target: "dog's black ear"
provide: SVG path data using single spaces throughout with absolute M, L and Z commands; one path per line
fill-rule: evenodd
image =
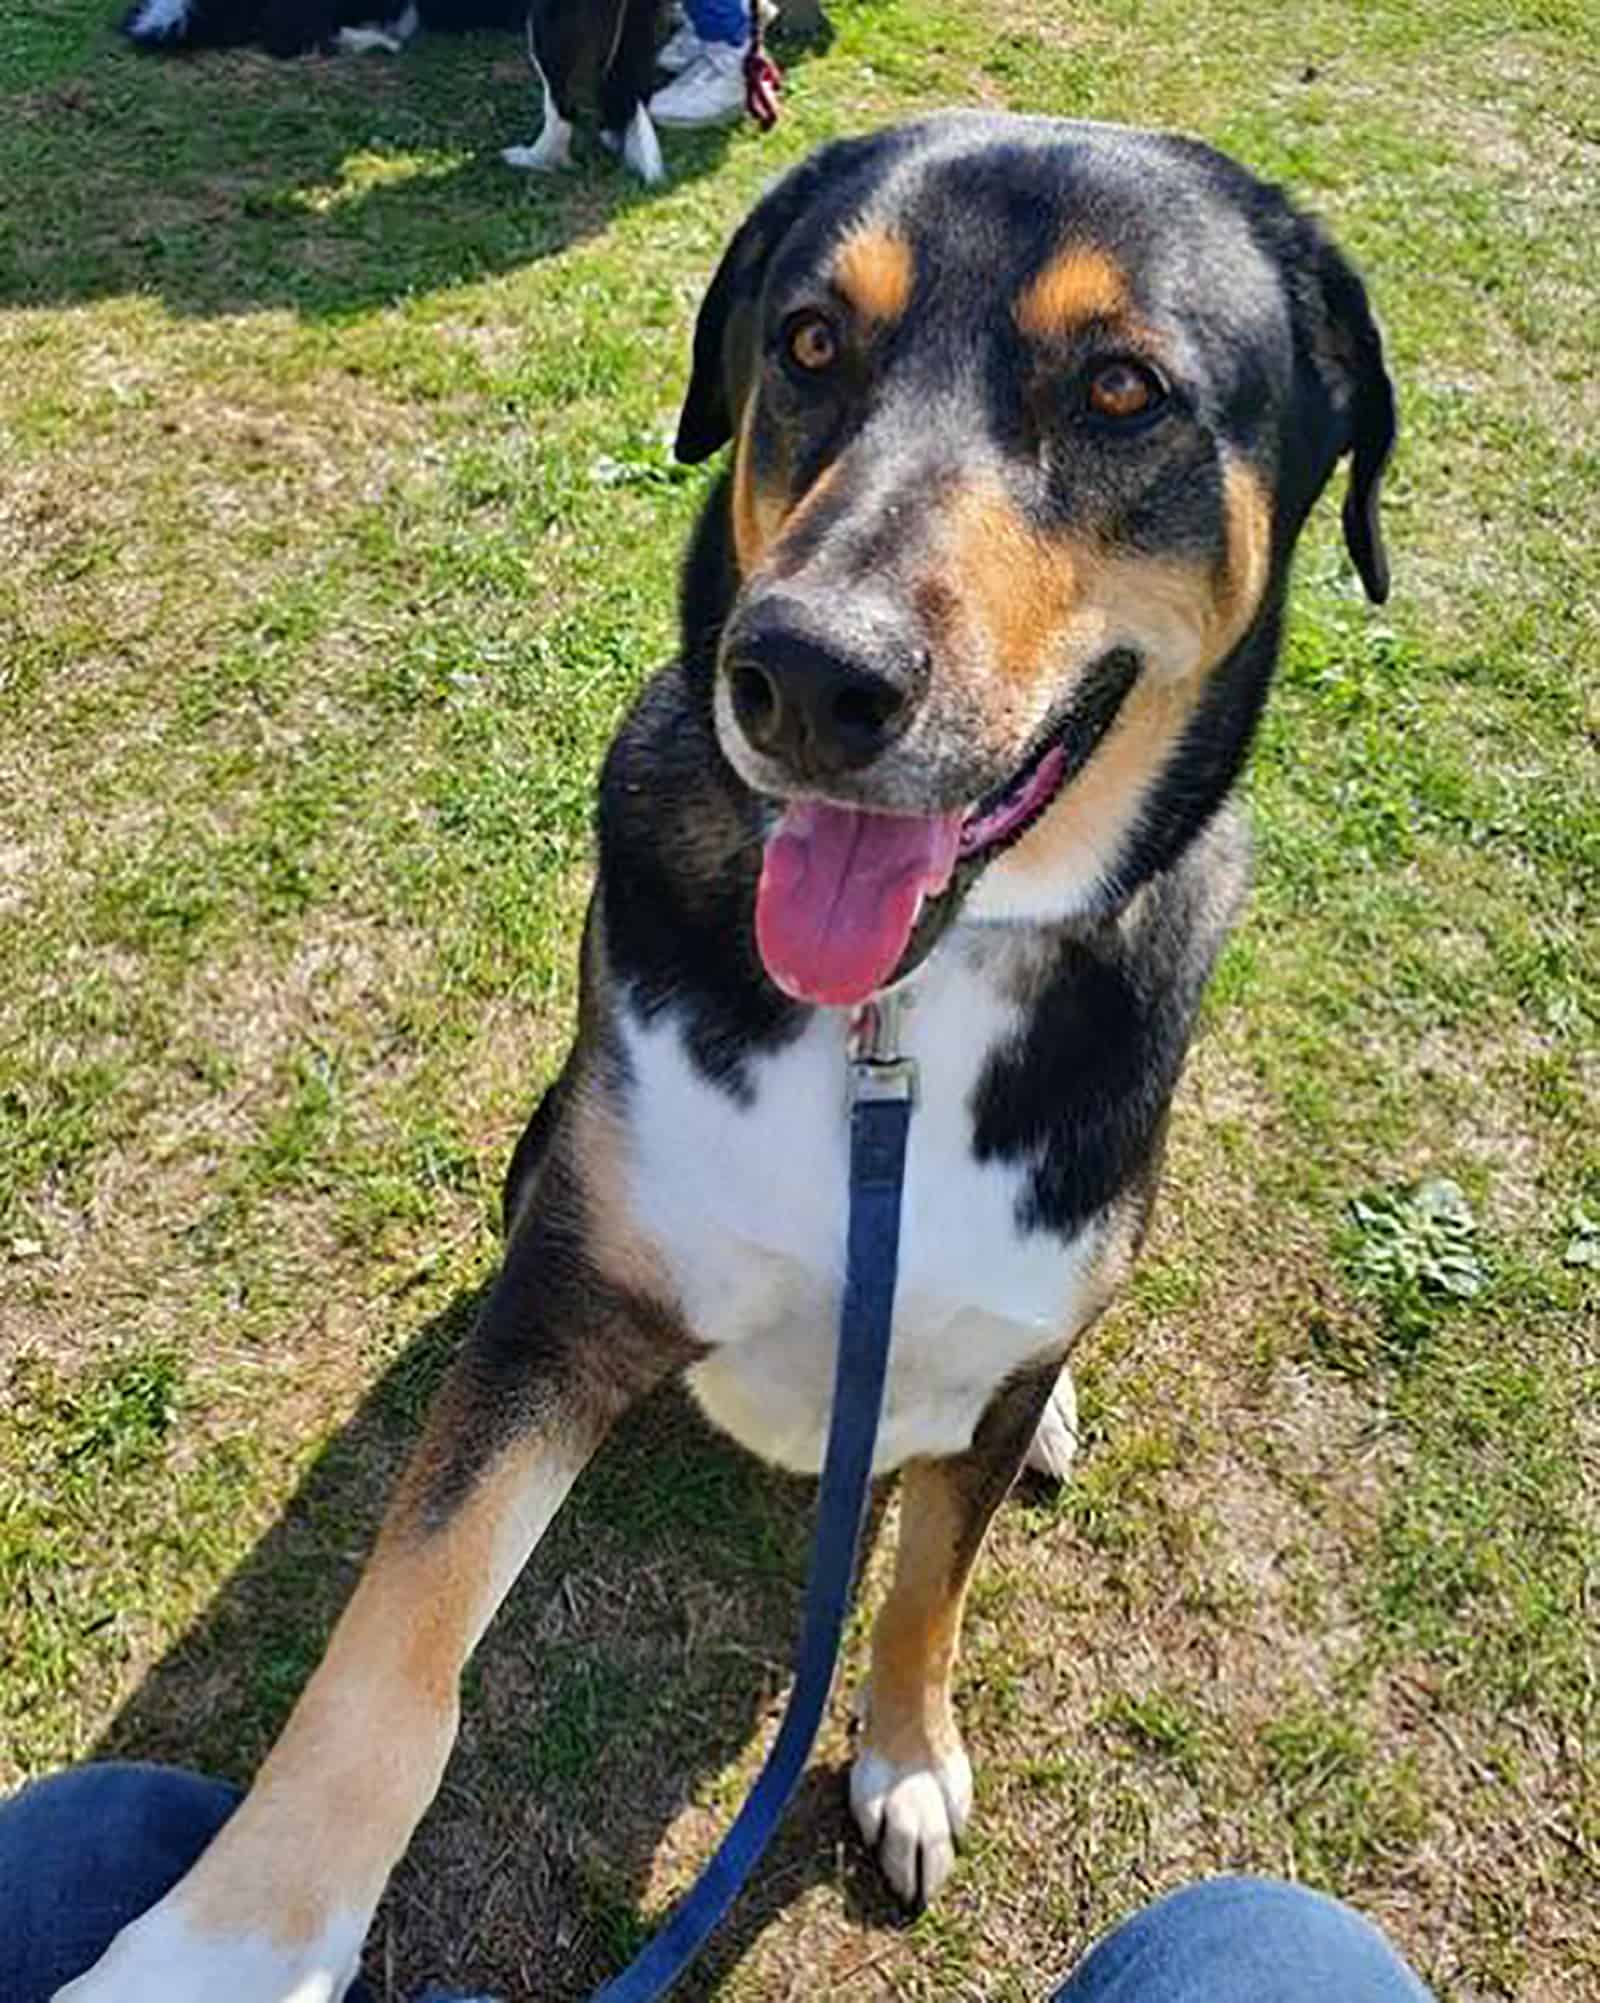
M 845 141 L 826 146 L 779 179 L 741 225 L 728 246 L 700 306 L 695 328 L 691 379 L 679 419 L 675 450 L 678 461 L 694 464 L 707 458 L 731 439 L 755 374 L 756 308 L 773 255 L 796 219 L 872 142 Z
M 1381 335 L 1360 276 L 1317 223 L 1302 223 L 1302 269 L 1310 279 L 1308 306 L 1312 323 L 1306 333 L 1311 358 L 1333 415 L 1333 456 L 1351 455 L 1351 469 L 1341 517 L 1346 545 L 1370 600 L 1380 604 L 1389 597 L 1390 575 L 1380 518 L 1381 483 L 1398 434 L 1394 387 L 1386 367 Z
M 735 403 L 742 404 L 752 367 L 751 318 L 775 237 L 765 220 L 773 195 L 742 223 L 724 254 L 699 309 L 694 334 L 691 378 L 679 418 L 674 452 L 681 463 L 696 464 L 709 457 L 733 436 Z

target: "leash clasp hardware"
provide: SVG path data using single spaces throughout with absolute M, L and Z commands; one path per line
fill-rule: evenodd
M 847 1042 L 850 1077 L 850 1100 L 853 1105 L 896 1100 L 915 1105 L 917 1072 L 915 1060 L 899 1054 L 901 1020 L 905 1004 L 901 995 L 893 993 L 877 996 L 861 1005 L 852 1016 Z

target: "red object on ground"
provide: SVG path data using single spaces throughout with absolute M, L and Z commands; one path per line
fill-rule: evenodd
M 744 64 L 747 111 L 763 131 L 771 130 L 778 121 L 780 113 L 779 98 L 782 82 L 781 72 L 764 49 L 760 0 L 751 0 L 751 37 Z

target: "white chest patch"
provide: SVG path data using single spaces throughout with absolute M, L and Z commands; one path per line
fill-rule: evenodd
M 692 1333 L 712 1350 L 689 1373 L 689 1386 L 710 1418 L 763 1458 L 801 1472 L 819 1469 L 829 1416 L 846 1241 L 848 1153 L 846 1014 L 819 1010 L 795 1044 L 749 1065 L 754 1101 L 744 1105 L 694 1068 L 671 1010 L 646 1028 L 629 1016 L 623 1029 L 634 1078 L 631 1118 L 631 1213 L 666 1261 Z M 912 1457 L 962 1451 L 996 1388 L 1022 1364 L 1059 1351 L 1080 1317 L 1102 1236 L 1092 1225 L 1071 1242 L 1017 1226 L 1027 1164 L 980 1163 L 973 1154 L 972 1098 L 991 1052 L 1019 1030 L 1019 1012 L 994 976 L 1004 932 L 955 935 L 908 986 L 900 1043 L 919 1067 L 902 1209 L 900 1263 L 885 1409 L 874 1464 L 881 1473 Z

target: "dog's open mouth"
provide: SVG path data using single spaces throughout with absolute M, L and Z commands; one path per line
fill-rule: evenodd
M 1109 655 L 1084 679 L 1068 712 L 1005 784 L 964 810 L 925 815 L 881 813 L 813 798 L 790 800 L 766 842 L 756 904 L 756 936 L 768 976 L 790 996 L 815 1005 L 856 1006 L 886 985 L 902 965 L 926 904 L 944 895 L 959 871 L 965 878 L 1034 825 L 1084 764 L 1112 721 L 1138 671 L 1135 657 L 1120 652 Z

